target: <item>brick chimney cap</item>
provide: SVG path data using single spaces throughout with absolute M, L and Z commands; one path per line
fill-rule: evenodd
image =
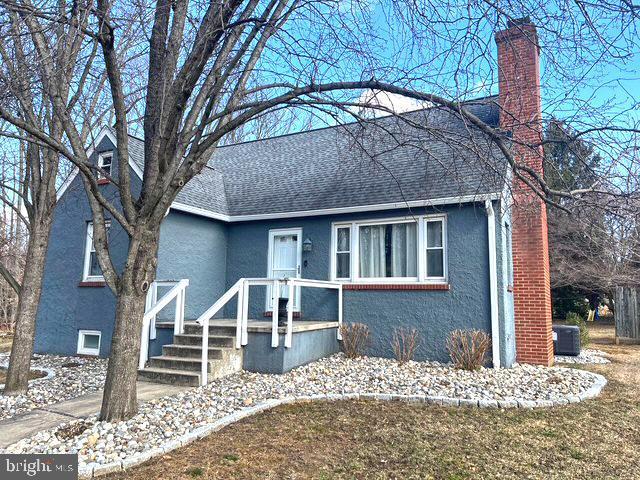
M 507 28 L 509 28 L 526 25 L 533 25 L 529 16 L 519 18 L 515 19 L 508 19 L 507 22 Z
M 538 44 L 537 31 L 536 26 L 531 21 L 530 17 L 527 16 L 519 19 L 509 19 L 507 22 L 507 28 L 501 31 L 498 31 L 495 35 L 495 39 L 496 43 L 500 43 L 522 37 L 524 37 L 530 40 L 537 45 Z

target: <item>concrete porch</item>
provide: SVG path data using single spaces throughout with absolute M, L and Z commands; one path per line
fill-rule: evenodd
M 249 319 L 247 323 L 248 340 L 246 345 L 236 349 L 236 319 L 211 319 L 209 327 L 209 354 L 210 364 L 208 369 L 211 379 L 224 376 L 242 369 L 253 372 L 279 374 L 284 373 L 294 368 L 338 352 L 340 348 L 337 338 L 338 321 L 333 321 L 293 320 L 291 347 L 285 347 L 286 327 L 278 327 L 278 347 L 272 347 L 272 321 Z M 174 335 L 174 322 L 156 322 L 156 338 L 151 340 L 149 346 L 150 358 L 144 370 L 140 372 L 141 379 L 148 381 L 196 386 L 200 380 L 202 342 L 202 327 L 194 321 L 184 321 L 184 334 Z

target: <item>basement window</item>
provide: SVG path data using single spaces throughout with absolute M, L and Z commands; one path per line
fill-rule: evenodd
M 98 356 L 100 352 L 101 336 L 101 332 L 92 330 L 79 330 L 78 339 L 77 352 L 78 354 L 87 355 Z

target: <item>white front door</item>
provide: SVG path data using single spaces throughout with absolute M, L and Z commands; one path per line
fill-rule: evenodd
M 268 278 L 300 278 L 301 266 L 301 245 L 302 229 L 301 228 L 291 229 L 270 230 L 269 236 L 268 270 L 267 274 Z M 294 311 L 300 311 L 300 292 L 297 288 L 294 297 Z M 268 287 L 266 301 L 267 311 L 272 311 L 272 298 L 271 289 Z M 288 288 L 282 287 L 280 293 L 280 298 L 288 298 Z

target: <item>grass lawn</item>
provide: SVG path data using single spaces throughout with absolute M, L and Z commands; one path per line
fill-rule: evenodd
M 107 479 L 271 479 L 396 478 L 400 479 L 555 478 L 569 479 L 640 478 L 640 346 L 613 346 L 613 327 L 595 326 L 592 330 L 593 346 L 613 354 L 613 364 L 587 367 L 606 376 L 610 382 L 599 399 L 565 407 L 530 411 L 514 410 L 505 411 L 439 407 L 423 405 L 368 401 L 315 403 L 284 406 L 241 421 L 217 433 L 130 471 L 112 475 Z

